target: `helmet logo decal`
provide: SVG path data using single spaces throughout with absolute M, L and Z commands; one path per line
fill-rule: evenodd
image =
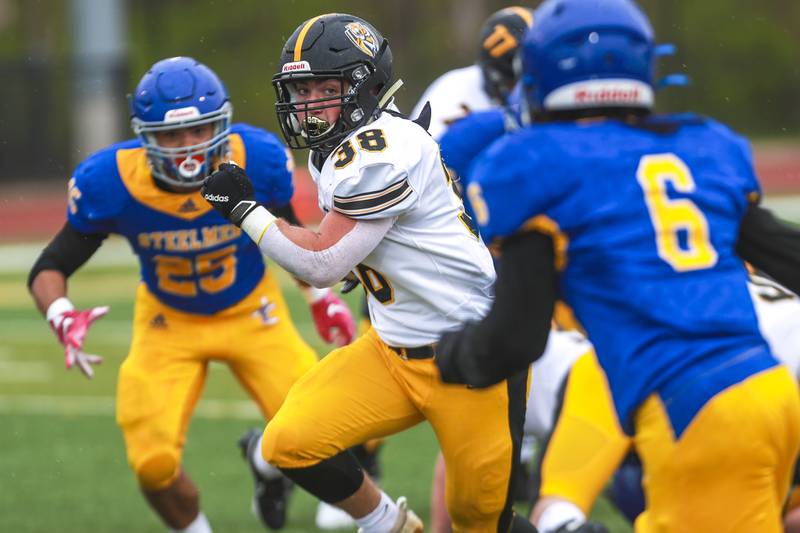
M 201 114 L 198 108 L 194 106 L 168 110 L 164 116 L 164 122 L 177 122 L 198 117 L 201 115 Z
M 345 30 L 345 34 L 354 45 L 371 58 L 375 58 L 378 51 L 378 40 L 373 32 L 366 26 L 360 22 L 351 22 L 346 25 Z
M 308 61 L 300 61 L 290 62 L 283 65 L 281 71 L 283 73 L 299 71 L 310 71 L 311 69 L 310 65 Z
M 496 24 L 493 31 L 484 41 L 483 46 L 489 53 L 491 57 L 496 58 L 500 57 L 517 47 L 518 41 L 505 25 L 501 24 Z

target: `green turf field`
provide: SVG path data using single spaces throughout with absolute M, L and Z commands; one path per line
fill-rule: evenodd
M 165 530 L 142 498 L 126 463 L 122 439 L 113 419 L 116 372 L 127 351 L 137 273 L 132 266 L 100 267 L 89 264 L 70 280 L 70 297 L 78 307 L 109 304 L 112 311 L 92 327 L 86 349 L 106 357 L 91 382 L 76 370 L 65 372 L 62 352 L 44 320 L 38 315 L 26 290 L 24 271 L 0 272 L 0 495 L 0 531 L 29 532 L 140 532 Z M 261 425 L 257 412 L 223 366 L 214 364 L 202 400 L 191 425 L 185 453 L 185 467 L 201 488 L 201 505 L 217 532 L 260 531 L 260 524 L 250 512 L 251 481 L 249 472 L 239 455 L 235 440 L 250 426 Z M 389 439 L 383 451 L 384 487 L 393 496 L 406 495 L 414 509 L 425 520 L 429 513 L 430 482 L 436 446 L 432 431 L 424 424 Z M 292 312 L 301 332 L 322 355 L 329 349 L 317 337 L 306 306 L 286 276 L 281 276 Z M 287 532 L 314 531 L 315 501 L 300 491 L 294 491 Z M 613 532 L 631 531 L 603 499 L 595 511 L 595 517 L 607 523 Z

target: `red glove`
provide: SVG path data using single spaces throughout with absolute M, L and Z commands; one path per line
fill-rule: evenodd
M 96 307 L 81 311 L 76 310 L 66 298 L 59 298 L 51 304 L 47 312 L 47 319 L 58 339 L 65 349 L 65 360 L 66 368 L 70 370 L 75 364 L 87 378 L 93 378 L 93 370 L 91 366 L 102 363 L 102 357 L 86 353 L 82 350 L 85 337 L 91 324 L 109 311 L 109 306 Z
M 328 343 L 334 343 L 338 346 L 343 346 L 352 342 L 356 331 L 356 327 L 351 313 L 346 304 L 328 289 L 311 289 L 311 300 L 310 307 L 317 331 L 321 338 Z

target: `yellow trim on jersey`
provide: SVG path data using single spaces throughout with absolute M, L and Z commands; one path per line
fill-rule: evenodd
M 193 220 L 204 215 L 214 208 L 203 198 L 199 189 L 188 193 L 175 193 L 165 191 L 155 186 L 144 147 L 118 150 L 116 155 L 118 170 L 123 184 L 134 199 L 140 203 L 154 210 L 185 220 Z M 237 133 L 229 135 L 230 159 L 245 169 L 246 157 L 243 140 Z
M 519 6 L 514 6 L 507 8 L 521 18 L 526 24 L 528 28 L 532 27 L 534 21 L 532 13 L 528 10 Z
M 299 34 L 295 45 L 294 52 L 293 61 L 297 62 L 301 60 L 302 47 L 305 37 L 313 24 L 320 18 L 327 15 L 320 15 L 308 20 L 301 30 Z
M 554 242 L 555 260 L 555 267 L 560 271 L 566 267 L 567 261 L 567 256 L 566 252 L 569 244 L 569 240 L 565 233 L 562 232 L 556 222 L 550 218 L 544 215 L 539 215 L 530 219 L 523 224 L 523 230 L 530 231 L 537 231 L 551 236 Z

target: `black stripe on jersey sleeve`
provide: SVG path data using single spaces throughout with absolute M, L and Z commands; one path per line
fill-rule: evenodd
M 345 215 L 354 217 L 376 213 L 387 209 L 401 202 L 410 195 L 413 191 L 408 183 L 407 178 L 392 184 L 381 190 L 347 197 L 334 196 L 333 206 L 335 210 Z

